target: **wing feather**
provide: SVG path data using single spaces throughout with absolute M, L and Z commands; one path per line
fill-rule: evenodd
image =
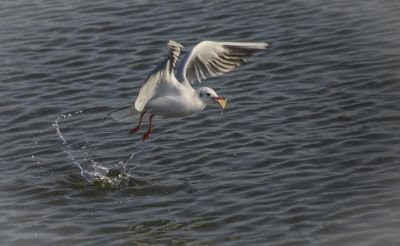
M 178 72 L 177 76 L 181 80 L 189 83 L 200 82 L 205 79 L 218 76 L 231 71 L 238 67 L 246 61 L 245 59 L 255 53 L 265 49 L 269 46 L 267 43 L 261 42 L 256 42 L 252 43 L 248 42 L 225 42 L 203 41 L 195 46 L 190 53 L 186 55 L 178 66 L 177 70 Z
M 181 50 L 183 46 L 177 42 L 171 40 L 168 42 L 169 52 L 168 57 L 161 62 L 157 66 L 148 76 L 142 85 L 140 89 L 139 94 L 135 102 L 135 109 L 140 112 L 143 111 L 148 101 L 152 99 L 157 92 L 157 90 L 161 83 L 172 83 L 174 80 L 170 78 L 174 75 L 175 71 L 174 70 Z

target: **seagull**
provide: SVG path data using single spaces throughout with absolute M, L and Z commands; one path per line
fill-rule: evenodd
M 178 117 L 198 113 L 204 110 L 207 105 L 218 104 L 224 109 L 226 107 L 227 99 L 217 94 L 212 88 L 206 87 L 202 87 L 196 90 L 191 86 L 206 79 L 218 76 L 231 71 L 246 61 L 245 58 L 250 56 L 259 51 L 264 50 L 270 45 L 264 42 L 228 42 L 202 41 L 193 47 L 190 52 L 180 57 L 181 51 L 184 51 L 184 46 L 177 42 L 170 40 L 168 43 L 169 52 L 166 58 L 155 67 L 150 73 L 142 85 L 140 89 L 139 93 L 133 106 L 115 112 L 110 115 L 118 121 L 123 121 L 123 119 L 132 115 L 132 112 L 140 112 L 140 119 L 136 126 L 130 130 L 129 134 L 134 134 L 140 130 L 143 118 L 146 113 L 150 114 L 149 119 L 149 125 L 147 130 L 142 137 L 142 141 L 146 140 L 151 134 L 153 129 L 152 122 L 154 116 L 157 115 L 167 117 Z

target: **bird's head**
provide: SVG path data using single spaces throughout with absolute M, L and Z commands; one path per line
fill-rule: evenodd
M 226 107 L 226 103 L 227 101 L 224 97 L 220 96 L 218 96 L 216 92 L 212 89 L 208 87 L 201 87 L 203 88 L 199 88 L 196 92 L 199 98 L 204 104 L 208 105 L 212 104 L 217 103 L 224 109 Z

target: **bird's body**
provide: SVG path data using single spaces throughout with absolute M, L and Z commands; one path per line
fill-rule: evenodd
M 150 113 L 166 117 L 178 117 L 200 112 L 205 108 L 205 104 L 196 97 L 196 91 L 191 87 L 186 86 L 182 84 L 173 76 L 169 76 L 164 78 L 172 81 L 165 81 L 158 86 L 157 90 L 154 95 L 146 104 L 143 110 Z
M 195 91 L 190 91 L 189 90 L 187 94 L 183 94 L 184 91 L 179 92 L 179 93 L 161 97 L 150 100 L 147 104 L 148 112 L 153 114 L 162 116 L 167 117 L 177 117 L 184 116 L 197 113 L 203 111 L 206 105 L 195 96 Z
M 176 117 L 199 113 L 209 104 L 219 103 L 224 109 L 226 103 L 226 99 L 217 95 L 213 89 L 207 87 L 203 87 L 196 90 L 192 87 L 192 84 L 208 78 L 217 76 L 230 71 L 239 66 L 246 61 L 243 59 L 256 52 L 267 48 L 269 44 L 263 43 L 229 42 L 223 42 L 203 41 L 198 44 L 188 53 L 179 60 L 182 47 L 184 46 L 174 41 L 169 41 L 169 54 L 149 75 L 143 84 L 134 105 L 134 110 L 141 113 L 140 121 L 137 126 L 129 132 L 134 133 L 140 129 L 142 119 L 145 113 L 150 113 L 150 122 L 149 127 L 143 138 L 144 141 L 150 134 L 152 130 L 152 118 L 156 115 L 168 117 Z M 113 117 L 117 119 L 122 118 L 124 114 L 120 112 L 116 112 Z

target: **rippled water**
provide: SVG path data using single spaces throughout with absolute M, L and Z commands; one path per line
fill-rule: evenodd
M 400 245 L 400 196 L 398 191 L 400 186 L 400 47 L 400 3 L 388 0 L 348 1 L 292 1 L 95 1 L 5 0 L 0 3 L 0 144 L 0 240 L 2 245 L 314 245 Z M 236 72 L 205 82 L 220 94 L 229 98 L 228 108 L 223 115 L 218 108 L 209 108 L 203 113 L 185 118 L 167 119 L 156 117 L 153 135 L 142 145 L 140 135 L 130 136 L 126 134 L 135 123 L 118 123 L 109 118 L 109 113 L 133 102 L 139 87 L 147 74 L 166 52 L 166 44 L 169 38 L 190 46 L 201 40 L 264 41 L 272 44 L 272 48 L 252 58 Z

